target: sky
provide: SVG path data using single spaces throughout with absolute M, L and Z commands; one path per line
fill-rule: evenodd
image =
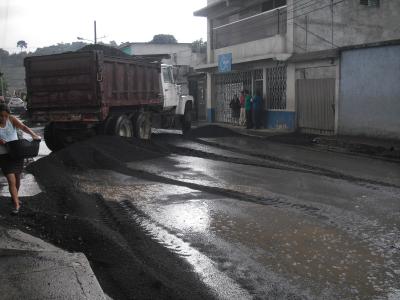
M 97 37 L 105 37 L 100 41 L 107 42 L 114 40 L 118 43 L 125 42 L 149 42 L 155 34 L 172 34 L 180 42 L 191 42 L 200 38 L 206 41 L 207 30 L 206 19 L 201 17 L 194 17 L 193 12 L 207 5 L 207 0 L 107 0 L 15 0 L 0 0 L 0 47 L 12 53 L 19 51 L 16 45 L 18 40 L 25 40 L 28 45 L 28 51 L 33 51 L 39 47 L 48 46 L 60 43 L 69 43 L 77 41 L 77 37 L 94 40 L 93 22 L 97 21 Z

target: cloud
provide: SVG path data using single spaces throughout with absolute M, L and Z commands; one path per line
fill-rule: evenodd
M 78 36 L 93 40 L 93 21 L 97 20 L 98 36 L 106 35 L 105 41 L 114 40 L 118 42 L 133 41 L 141 42 L 151 40 L 154 35 L 160 33 L 172 34 L 181 42 L 190 42 L 199 38 L 206 39 L 206 18 L 193 17 L 193 12 L 206 5 L 206 0 L 155 0 L 137 1 L 115 0 L 111 1 L 79 0 L 60 1 L 50 0 L 0 0 L 0 48 L 4 45 L 9 49 L 15 47 L 17 40 L 22 39 L 27 40 L 29 47 L 33 48 L 46 46 L 63 42 L 74 42 Z M 7 21 L 2 17 L 2 13 L 8 14 Z M 3 30 L 6 26 L 7 30 Z

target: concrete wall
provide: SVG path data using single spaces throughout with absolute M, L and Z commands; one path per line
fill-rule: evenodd
M 296 79 L 319 79 L 336 78 L 336 69 L 339 62 L 338 60 L 330 61 L 332 60 L 319 60 L 321 61 L 316 61 L 300 63 L 296 63 Z
M 14 91 L 19 92 L 17 91 L 26 90 L 25 83 L 25 68 L 22 66 L 18 67 L 12 66 L 1 66 L 1 72 L 3 72 L 6 81 L 8 86 L 8 93 L 12 95 L 14 94 Z
M 380 7 L 371 7 L 360 5 L 360 0 L 347 0 L 339 3 L 333 6 L 333 46 L 332 43 L 332 13 L 330 5 L 331 0 L 321 0 L 304 7 L 305 0 L 294 2 L 294 18 L 287 23 L 293 23 L 294 29 L 294 36 L 295 52 L 299 53 L 304 52 L 322 50 L 343 46 L 354 45 L 396 39 L 400 38 L 399 14 L 400 10 L 400 0 L 386 0 L 380 1 Z M 289 6 L 288 11 L 292 10 Z
M 264 39 L 232 46 L 218 49 L 214 50 L 213 62 L 218 62 L 218 56 L 221 54 L 232 53 L 233 61 L 237 60 L 246 59 L 251 59 L 252 57 L 270 54 L 278 54 L 286 52 L 286 40 L 285 36 L 280 35 L 276 35 L 276 36 Z
M 123 50 L 127 53 L 133 55 L 158 54 L 170 54 L 172 58 L 164 63 L 169 63 L 175 65 L 187 65 L 193 67 L 205 62 L 205 54 L 200 54 L 192 53 L 191 44 L 161 44 L 139 43 L 135 43 L 129 46 L 129 50 L 125 49 Z
M 387 138 L 400 139 L 400 50 L 400 46 L 389 46 L 383 47 L 345 51 L 342 55 L 341 68 L 340 96 L 338 122 L 338 133 L 349 135 L 361 135 L 382 138 Z
M 175 70 L 175 77 L 177 84 L 181 85 L 182 91 L 185 95 L 189 93 L 188 76 L 193 72 L 193 68 L 206 62 L 206 53 L 193 53 L 192 51 L 191 44 L 186 44 L 182 43 L 178 44 L 161 44 L 139 43 L 132 43 L 130 46 L 122 49 L 126 53 L 133 55 L 145 55 L 168 54 L 172 57 L 171 58 L 162 60 L 163 63 L 178 66 Z

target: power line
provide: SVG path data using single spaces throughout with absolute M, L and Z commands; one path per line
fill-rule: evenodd
M 293 24 L 304 30 L 314 36 L 331 45 L 337 48 L 339 48 L 340 47 L 336 45 L 332 42 L 334 41 L 330 41 L 318 34 L 308 29 L 294 21 L 294 19 L 307 15 L 311 13 L 328 7 L 332 7 L 341 3 L 348 0 L 340 0 L 338 1 L 333 3 L 333 2 L 329 4 L 318 8 L 307 12 L 303 14 L 297 16 L 293 16 L 292 18 L 287 19 L 288 22 L 292 20 L 293 20 Z
M 300 15 L 294 16 L 290 18 L 287 19 L 287 21 L 289 21 L 300 17 L 303 16 L 307 15 L 311 13 L 328 7 L 337 5 L 343 2 L 348 1 L 346 0 L 340 0 L 334 3 L 331 3 L 327 5 L 320 7 L 310 11 L 307 11 L 307 12 Z
M 305 9 L 314 5 L 318 4 L 320 3 L 316 3 L 321 0 L 310 0 L 303 3 L 301 3 L 299 2 L 304 0 L 298 0 L 297 2 L 293 2 L 293 4 L 291 12 L 294 13 L 296 11 L 304 10 Z M 300 5 L 297 6 L 297 4 L 298 4 Z M 295 6 L 296 3 L 296 7 Z
M 306 28 L 299 24 L 294 22 L 294 26 L 295 25 L 299 27 L 304 30 L 305 30 L 312 35 L 322 40 L 323 41 L 324 41 L 337 48 L 338 48 L 340 47 L 336 45 L 331 41 L 330 41 L 319 35 L 307 29 Z

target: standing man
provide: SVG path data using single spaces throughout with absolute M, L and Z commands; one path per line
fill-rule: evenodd
M 261 127 L 261 123 L 262 105 L 262 99 L 261 92 L 258 90 L 257 90 L 252 102 L 253 106 L 253 126 L 257 129 L 259 129 Z
M 248 90 L 245 90 L 245 104 L 246 122 L 246 127 L 247 129 L 251 129 L 253 127 L 252 116 L 252 98 Z
M 232 99 L 230 103 L 231 113 L 233 123 L 236 125 L 238 124 L 240 111 L 240 101 L 236 94 Z
M 245 92 L 242 90 L 240 94 L 239 100 L 240 102 L 240 112 L 239 125 L 241 126 L 245 126 L 246 121 L 245 104 Z

